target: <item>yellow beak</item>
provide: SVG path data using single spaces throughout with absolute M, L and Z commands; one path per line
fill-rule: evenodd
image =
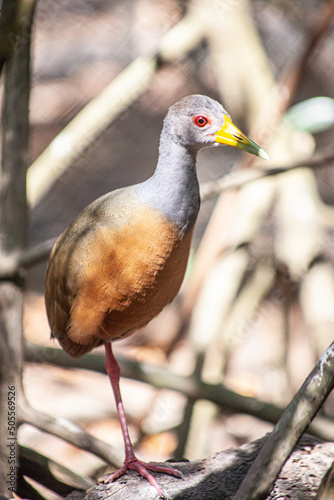
M 220 130 L 215 134 L 215 140 L 217 143 L 226 144 L 241 149 L 264 159 L 269 160 L 268 154 L 259 146 L 253 141 L 244 134 L 234 125 L 229 117 L 225 115 L 225 120 L 224 124 Z

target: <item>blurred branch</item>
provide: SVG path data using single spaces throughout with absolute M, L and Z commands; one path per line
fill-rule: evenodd
M 256 459 L 253 463 L 233 500 L 258 500 L 265 499 L 269 493 L 278 474 L 302 435 L 305 431 L 334 386 L 334 342 L 320 359 L 300 389 L 287 408 L 272 432 L 269 436 Z
M 28 172 L 28 201 L 33 208 L 74 160 L 84 152 L 96 139 L 131 103 L 135 101 L 146 88 L 162 64 L 178 60 L 199 44 L 204 35 L 204 26 L 201 17 L 205 11 L 197 12 L 197 9 L 190 9 L 190 14 L 164 35 L 161 41 L 161 49 L 158 55 L 151 58 L 140 57 L 134 61 L 119 75 L 71 121 L 36 160 L 31 166 Z M 321 29 L 312 46 L 318 41 L 322 33 Z M 207 34 L 211 36 L 213 31 L 208 29 Z
M 321 483 L 315 500 L 333 500 L 334 498 L 334 460 L 331 466 L 323 478 Z
M 228 190 L 241 187 L 261 179 L 282 174 L 300 168 L 318 169 L 327 167 L 334 162 L 334 151 L 329 147 L 327 150 L 321 153 L 316 153 L 311 159 L 297 161 L 289 165 L 278 166 L 274 166 L 268 169 L 257 168 L 253 168 L 235 171 L 227 175 L 216 180 L 201 184 L 201 200 L 204 202 L 217 196 L 221 193 Z M 0 255 L 0 279 L 4 279 L 9 277 L 13 277 L 19 274 L 21 268 L 27 269 L 44 261 L 47 259 L 54 245 L 56 238 L 51 238 L 33 247 L 11 255 Z
M 301 57 L 299 61 L 287 70 L 280 84 L 281 90 L 281 94 L 285 94 L 286 97 L 281 99 L 284 105 L 281 111 L 282 113 L 290 106 L 294 96 L 304 76 L 310 61 L 323 39 L 328 33 L 332 23 L 334 14 L 334 0 L 325 0 L 321 6 L 318 18 Z
M 20 2 L 20 0 L 3 0 L 1 8 L 0 21 L 0 72 L 1 72 L 6 61 L 10 56 L 12 54 L 13 50 L 12 40 L 8 36 L 16 31 L 17 21 L 17 13 Z
M 198 369 L 197 376 L 209 383 L 221 382 L 229 364 L 231 353 L 237 344 L 244 340 L 245 331 L 251 324 L 254 316 L 261 302 L 271 288 L 275 275 L 272 263 L 264 259 L 257 264 L 247 283 L 243 287 L 244 270 L 249 262 L 249 256 L 245 248 L 240 248 L 224 258 L 218 260 L 214 269 L 207 278 L 201 290 L 193 312 L 190 328 L 192 342 L 195 347 Z M 190 436 L 197 437 L 193 439 L 190 438 L 186 456 L 191 459 L 200 456 L 204 456 L 207 452 L 207 436 L 217 412 L 217 408 L 200 400 L 195 406 L 190 429 Z
M 10 23 L 19 23 L 20 29 L 24 29 L 24 34 L 14 43 L 13 52 L 5 64 L 2 115 L 2 144 L 0 174 L 0 256 L 8 256 L 21 252 L 25 245 L 26 239 L 27 217 L 26 195 L 25 191 L 29 126 L 30 64 L 30 39 L 35 5 L 34 1 L 10 2 L 6 1 L 2 4 L 0 42 L 10 43 L 9 37 L 12 33 Z M 9 451 L 16 455 L 16 405 L 22 394 L 22 337 L 23 282 L 16 280 L 2 280 L 0 284 L 0 437 L 0 495 L 11 495 L 10 486 L 15 492 L 16 472 L 16 462 L 12 466 L 9 461 Z M 6 54 L 2 53 L 0 57 L 0 66 L 3 65 Z M 11 451 L 8 447 L 8 441 L 12 437 L 14 441 Z M 8 475 L 13 472 L 13 480 L 8 483 Z M 4 41 L 4 36 L 9 38 Z
M 242 212 L 237 208 L 249 194 L 249 189 L 246 193 L 237 189 L 244 185 L 242 180 L 240 187 L 236 182 L 235 190 L 230 189 L 228 193 L 223 192 L 217 203 L 198 250 L 191 277 L 184 289 L 183 298 L 184 324 L 188 324 L 190 315 L 200 289 L 209 269 L 213 266 L 216 258 L 230 242 L 239 238 L 235 233 L 235 228 L 239 228 L 240 223 L 247 228 L 248 236 L 254 235 L 265 215 L 276 191 L 276 187 L 270 184 L 266 184 L 265 189 L 260 190 L 260 183 L 254 186 L 253 204 L 248 204 L 247 211 Z M 289 67 L 286 74 L 293 73 L 293 78 L 284 77 L 279 85 L 275 89 L 267 77 L 261 93 L 262 101 L 261 107 L 253 110 L 253 115 L 249 117 L 253 125 L 249 135 L 263 146 L 274 138 L 275 140 L 271 146 L 279 162 L 291 164 L 293 150 L 291 144 L 293 137 L 292 131 L 285 126 L 281 126 L 281 119 L 296 91 L 304 67 L 328 28 L 330 24 L 327 18 L 325 23 L 325 12 L 328 16 L 327 5 L 333 5 L 333 0 L 329 0 L 320 12 L 317 25 L 310 37 L 304 53 L 300 58 L 299 62 L 295 62 L 293 68 Z M 249 71 L 247 75 L 249 79 L 258 77 L 262 72 L 265 57 L 263 49 L 262 54 L 256 49 L 259 56 L 249 68 L 246 60 L 238 59 L 238 66 L 246 66 Z M 218 18 L 222 24 L 227 23 L 227 17 L 230 24 L 235 21 L 237 26 L 242 26 L 238 20 L 238 14 L 243 17 L 243 3 L 233 4 L 233 15 Z M 251 165 L 256 158 L 245 154 L 234 170 L 240 170 Z M 242 55 L 252 51 L 253 33 L 245 46 L 245 37 L 243 34 Z M 212 184 L 202 192 L 204 197 L 210 197 L 217 190 Z M 239 32 L 237 37 L 233 37 L 233 52 L 240 39 Z M 305 165 L 310 160 L 304 152 L 301 162 Z M 233 32 L 238 32 L 236 26 Z M 269 67 L 269 62 L 264 63 Z
M 264 146 L 270 141 L 276 132 L 282 117 L 291 104 L 298 89 L 307 68 L 311 60 L 323 39 L 327 35 L 333 20 L 334 10 L 334 0 L 325 0 L 320 7 L 318 18 L 314 24 L 314 28 L 309 37 L 302 54 L 297 61 L 295 61 L 285 70 L 281 79 L 278 83 L 270 101 L 263 109 L 253 126 L 251 132 L 252 138 Z M 254 160 L 247 157 L 241 166 L 247 166 Z
M 233 304 L 231 308 L 230 313 L 225 322 L 221 327 L 222 333 L 220 341 L 220 345 L 224 345 L 224 356 L 226 366 L 229 362 L 231 353 L 236 345 L 244 340 L 245 333 L 252 323 L 254 317 L 264 299 L 273 287 L 275 279 L 275 269 L 270 259 L 264 259 L 257 262 L 252 275 L 247 283 L 243 287 Z
M 54 435 L 75 446 L 97 456 L 116 467 L 120 467 L 123 461 L 118 449 L 113 446 L 102 441 L 86 432 L 75 424 L 65 419 L 54 418 L 32 408 L 25 398 L 21 398 L 19 405 L 19 413 L 18 418 L 20 424 L 28 424 L 46 433 Z
M 138 57 L 111 82 L 101 93 L 88 103 L 58 135 L 29 168 L 27 180 L 28 200 L 31 207 L 35 206 L 39 201 L 49 190 L 53 184 L 72 163 L 79 156 L 103 133 L 110 124 L 144 92 L 156 73 L 163 65 L 180 59 L 201 42 L 203 26 L 192 14 L 187 16 L 165 34 L 160 43 L 160 52 L 153 57 Z
M 168 389 L 180 392 L 192 399 L 208 399 L 224 407 L 238 411 L 243 411 L 247 412 L 247 408 L 253 414 L 271 422 L 276 422 L 282 412 L 280 408 L 274 405 L 261 402 L 248 397 L 239 395 L 229 390 L 220 384 L 207 384 L 190 377 L 177 375 L 162 367 L 158 366 L 145 364 L 119 356 L 118 361 L 120 367 L 122 376 L 128 378 L 147 383 L 159 389 Z M 29 362 L 48 363 L 57 366 L 63 366 L 69 368 L 78 368 L 92 370 L 105 374 L 105 362 L 104 355 L 90 353 L 81 358 L 75 359 L 70 358 L 62 350 L 50 347 L 41 346 L 28 342 L 25 349 L 26 355 L 25 359 Z
M 22 25 L 22 10 L 24 10 L 24 4 L 31 5 L 35 3 L 34 1 L 10 0 L 3 0 L 1 5 L 0 22 L 0 75 L 7 60 L 12 56 L 15 46 L 20 40 L 20 38 L 26 36 L 24 32 L 24 25 Z
M 276 405 L 238 394 L 228 389 L 222 384 L 208 384 L 192 376 L 182 376 L 171 372 L 165 368 L 151 364 L 141 363 L 119 356 L 118 361 L 123 377 L 147 383 L 158 389 L 168 389 L 182 393 L 188 398 L 193 400 L 206 399 L 218 405 L 224 409 L 249 414 L 272 423 L 276 423 L 284 411 Z M 68 356 L 60 349 L 42 346 L 28 342 L 25 347 L 26 361 L 30 362 L 50 364 L 61 367 L 85 369 L 105 373 L 105 355 L 90 353 L 81 358 L 73 359 Z M 318 417 L 318 423 L 314 423 L 310 428 L 310 432 L 323 439 L 334 440 L 334 424 L 331 420 L 324 417 Z M 26 422 L 24 411 L 22 411 L 21 418 Z M 33 424 L 34 418 L 29 423 Z
M 47 259 L 55 243 L 56 238 L 51 238 L 29 249 L 25 249 L 19 252 L 13 253 L 9 255 L 0 255 L 0 279 L 6 279 L 13 278 L 18 275 L 23 268 L 27 269 L 44 261 Z
M 311 338 L 312 347 L 317 359 L 325 349 L 333 337 L 333 323 L 332 316 L 334 300 L 334 272 L 333 263 L 324 261 L 319 261 L 314 263 L 302 279 L 299 294 L 300 306 L 307 329 Z
M 275 274 L 272 264 L 265 259 L 257 263 L 253 273 L 245 285 L 238 290 L 244 276 L 244 270 L 249 260 L 249 256 L 244 248 L 240 248 L 230 255 L 217 261 L 214 269 L 207 278 L 201 290 L 195 305 L 190 326 L 191 340 L 194 345 L 198 364 L 200 364 L 197 376 L 208 382 L 214 382 L 221 381 L 228 368 L 231 354 L 236 345 L 244 340 L 245 331 L 250 325 L 262 301 L 272 287 Z M 217 408 L 202 401 L 197 401 L 193 413 L 190 429 L 190 437 L 186 455 L 190 459 L 207 455 L 207 436 L 217 412 Z
M 247 121 L 254 122 L 264 106 L 270 99 L 274 82 L 270 74 L 270 67 L 258 33 L 253 22 L 250 18 L 249 1 L 244 0 L 226 6 L 224 2 L 219 3 L 220 10 L 215 9 L 215 3 L 210 2 L 212 8 L 210 22 L 207 26 L 207 36 L 216 52 L 216 58 L 225 57 L 224 62 L 219 62 L 217 77 L 223 79 L 218 84 L 221 89 L 227 88 L 231 89 L 231 85 L 226 85 L 226 77 L 223 70 L 223 66 L 229 68 L 229 73 L 234 76 L 233 87 L 238 90 L 238 96 L 247 112 Z M 242 193 L 236 189 L 231 189 L 219 198 L 206 229 L 197 252 L 191 275 L 183 290 L 182 300 L 183 304 L 184 320 L 187 323 L 201 288 L 209 272 L 214 268 L 216 260 L 227 247 L 239 245 L 240 241 L 252 236 L 257 229 L 271 203 L 274 189 L 269 181 L 262 181 L 247 187 Z M 254 98 L 249 110 L 245 104 L 246 96 L 250 98 L 245 89 L 245 73 L 248 81 L 258 82 L 259 75 L 265 75 L 260 87 L 261 100 Z M 247 159 L 243 156 L 240 165 L 248 162 L 247 167 L 253 159 Z M 210 189 L 202 194 L 209 197 L 214 187 L 211 183 Z M 219 55 L 219 47 L 229 48 Z M 213 24 L 217 24 L 214 38 L 213 36 Z M 251 54 L 252 64 L 248 60 L 248 54 Z M 247 236 L 243 235 L 243 230 L 247 231 Z M 238 36 L 233 35 L 238 32 Z
M 155 73 L 158 61 L 157 57 L 147 58 L 142 57 L 135 60 L 119 75 L 97 96 L 85 106 L 59 134 L 29 168 L 27 178 L 27 186 L 28 200 L 31 207 L 35 206 L 50 189 L 54 183 L 72 163 L 80 155 L 96 140 L 120 113 L 126 109 L 145 89 Z
M 214 269 L 208 275 L 201 289 L 191 317 L 190 325 L 191 337 L 191 343 L 196 359 L 193 376 L 211 383 L 222 382 L 225 361 L 221 338 L 225 323 L 230 314 L 231 305 L 234 301 L 242 282 L 245 268 L 249 262 L 249 255 L 244 247 L 240 247 L 235 251 L 221 257 L 217 262 Z M 207 449 L 208 443 L 207 437 L 212 421 L 216 416 L 219 410 L 216 405 L 207 401 L 191 401 L 186 409 L 181 428 L 178 431 L 178 439 L 184 440 L 186 433 L 184 429 L 186 426 L 189 437 L 187 446 L 180 456 L 185 455 L 189 458 L 204 456 L 208 453 Z
M 267 89 L 273 87 L 274 81 L 272 70 L 267 61 L 267 55 L 263 49 L 262 41 L 253 19 L 251 3 L 247 0 L 239 0 L 235 2 L 216 1 L 208 0 L 204 3 L 200 0 L 195 0 L 206 16 L 205 21 L 207 38 L 212 70 L 215 74 L 219 93 L 223 98 L 224 102 L 228 103 L 228 110 L 234 117 L 243 119 L 249 129 L 258 113 L 263 106 L 265 100 L 269 98 Z
M 322 252 L 326 244 L 326 233 L 318 215 L 322 204 L 314 175 L 309 169 L 304 168 L 289 172 L 286 176 L 281 176 L 277 182 L 277 200 L 275 208 L 275 214 L 277 218 L 277 226 L 275 242 L 275 255 L 278 261 L 285 264 L 292 279 L 299 281 L 317 255 Z
M 329 148 L 324 151 L 314 154 L 311 158 L 299 160 L 291 164 L 279 166 L 274 166 L 264 169 L 259 167 L 239 170 L 233 172 L 216 180 L 205 183 L 201 185 L 201 198 L 202 202 L 215 197 L 224 191 L 235 188 L 241 187 L 251 182 L 267 177 L 275 176 L 281 174 L 300 168 L 305 168 L 314 169 L 325 168 L 332 165 L 334 161 L 334 152 L 333 148 Z
M 41 484 L 56 493 L 64 497 L 73 491 L 73 488 L 79 489 L 83 491 L 93 486 L 94 482 L 90 478 L 83 477 L 64 467 L 51 459 L 23 446 L 20 446 L 20 463 L 17 493 L 24 498 L 36 498 L 36 490 L 29 485 L 29 478 Z

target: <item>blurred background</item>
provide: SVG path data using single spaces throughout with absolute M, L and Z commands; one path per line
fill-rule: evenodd
M 231 114 L 235 124 L 267 150 L 272 162 L 250 159 L 234 148 L 222 147 L 201 151 L 198 160 L 198 172 L 203 200 L 195 232 L 190 266 L 180 296 L 141 332 L 115 345 L 115 356 L 163 368 L 165 384 L 145 384 L 132 378 L 122 378 L 121 387 L 130 430 L 140 458 L 151 460 L 185 457 L 191 460 L 256 439 L 270 430 L 277 416 L 265 403 L 284 408 L 333 338 L 334 314 L 334 182 L 333 163 L 334 85 L 333 2 L 314 0 L 183 0 L 59 0 L 38 0 L 33 28 L 30 157 L 34 169 L 28 190 L 50 163 L 60 158 L 65 170 L 32 200 L 29 224 L 29 247 L 58 236 L 86 205 L 107 191 L 144 180 L 155 171 L 162 120 L 169 106 L 187 94 L 202 93 L 219 100 Z M 110 385 L 105 374 L 72 368 L 56 367 L 57 357 L 52 365 L 26 361 L 23 384 L 31 406 L 55 417 L 70 419 L 94 435 L 124 450 Z M 135 70 L 127 76 L 123 109 L 91 135 L 90 128 L 96 118 L 88 113 L 79 125 L 84 141 L 72 157 L 59 137 L 39 165 L 34 162 L 63 129 L 136 60 L 149 66 L 142 81 Z M 25 424 L 19 430 L 20 443 L 93 480 L 105 471 L 105 461 Z M 43 346 L 58 348 L 50 341 L 43 296 L 46 261 L 28 270 L 23 327 L 27 341 Z M 214 397 L 195 390 L 191 397 L 174 385 L 170 374 L 221 386 L 249 399 L 240 407 L 231 400 L 213 402 Z M 334 401 L 330 397 L 322 409 L 322 420 L 316 435 L 333 440 Z M 112 95 L 103 101 L 106 109 L 119 108 Z M 268 176 L 264 172 L 278 166 L 290 171 Z M 264 176 L 250 183 L 250 174 Z M 259 416 L 256 405 L 265 409 Z M 49 491 L 46 498 L 58 498 Z

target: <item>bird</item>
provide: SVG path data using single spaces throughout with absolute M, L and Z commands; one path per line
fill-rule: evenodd
M 179 291 L 186 270 L 193 230 L 200 206 L 199 184 L 196 171 L 196 154 L 203 148 L 221 144 L 233 146 L 264 159 L 270 159 L 265 151 L 237 128 L 233 123 L 230 116 L 221 104 L 206 96 L 197 94 L 184 97 L 169 108 L 164 120 L 160 138 L 158 162 L 153 175 L 143 182 L 112 191 L 100 197 L 87 206 L 58 238 L 49 257 L 45 285 L 45 304 L 52 337 L 57 339 L 64 351 L 73 358 L 79 357 L 104 343 L 105 353 L 105 368 L 113 390 L 125 446 L 125 458 L 123 466 L 109 476 L 108 482 L 112 482 L 133 468 L 156 488 L 160 498 L 164 498 L 163 491 L 150 471 L 182 477 L 178 469 L 143 462 L 136 457 L 129 434 L 120 389 L 120 370 L 112 349 L 112 342 L 127 337 L 146 325 L 170 303 Z

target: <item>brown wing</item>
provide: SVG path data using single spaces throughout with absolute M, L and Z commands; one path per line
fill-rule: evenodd
M 156 315 L 173 299 L 181 285 L 188 257 L 191 234 L 181 237 L 177 228 L 156 212 L 148 208 L 143 208 L 135 211 L 127 222 L 119 226 L 99 226 L 87 231 L 85 221 L 70 229 L 61 236 L 51 256 L 47 272 L 46 287 L 46 306 L 53 335 L 57 338 L 66 352 L 75 357 L 87 352 L 104 340 L 113 340 L 129 334 L 148 323 Z

